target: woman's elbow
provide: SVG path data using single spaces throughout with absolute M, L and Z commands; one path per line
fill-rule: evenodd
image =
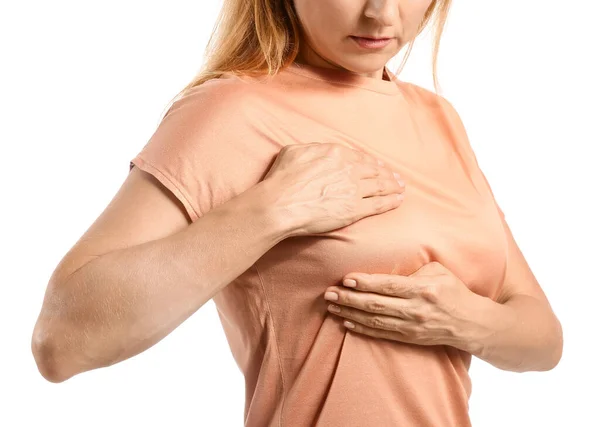
M 77 374 L 96 368 L 96 361 L 89 357 L 85 348 L 81 345 L 80 332 L 75 329 L 64 326 L 59 327 L 47 325 L 38 320 L 33 332 L 31 343 L 31 350 L 37 366 L 38 370 L 43 377 L 50 382 L 57 383 L 61 383 Z
M 60 383 L 71 377 L 65 374 L 65 369 L 61 365 L 58 353 L 58 346 L 55 339 L 51 338 L 51 334 L 44 330 L 44 328 L 37 323 L 32 336 L 31 345 L 31 350 L 39 372 L 47 381 L 54 383 Z

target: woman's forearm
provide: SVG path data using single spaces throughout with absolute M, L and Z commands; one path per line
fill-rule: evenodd
M 249 268 L 269 249 L 288 236 L 291 231 L 277 213 L 259 201 L 265 190 L 264 181 L 240 196 L 210 211 L 182 231 L 168 237 L 108 253 L 95 259 L 76 271 L 61 283 L 50 283 L 33 335 L 32 347 L 37 364 L 44 377 L 53 382 L 61 382 L 78 373 L 119 362 L 143 351 L 162 339 L 227 285 Z
M 472 320 L 478 325 L 476 337 L 468 333 L 462 340 L 465 349 L 477 357 L 501 369 L 517 372 L 536 371 L 544 371 L 552 369 L 559 361 L 562 355 L 562 326 L 550 308 L 544 303 L 530 296 L 524 295 L 517 295 L 502 304 L 476 294 L 471 308 Z M 483 335 L 480 331 L 486 331 Z

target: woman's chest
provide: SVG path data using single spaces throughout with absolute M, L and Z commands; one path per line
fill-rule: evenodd
M 481 197 L 476 191 L 465 194 L 431 180 L 421 181 L 407 180 L 404 200 L 400 206 L 387 212 L 366 217 L 348 226 L 319 235 L 294 237 L 282 241 L 263 256 L 259 262 L 261 274 L 270 295 L 283 307 L 320 298 L 328 286 L 339 285 L 346 274 L 355 272 L 409 275 L 425 264 L 434 261 L 440 262 L 477 294 L 491 298 L 496 294 L 502 282 L 506 266 L 506 245 L 503 228 L 492 197 Z
M 503 227 L 492 196 L 465 150 L 463 140 L 448 127 L 442 117 L 435 118 L 429 111 L 404 108 L 383 108 L 365 118 L 356 107 L 347 107 L 342 113 L 316 116 L 305 113 L 297 117 L 284 144 L 310 142 L 336 142 L 368 153 L 384 161 L 389 168 L 397 172 L 406 183 L 403 202 L 399 207 L 387 212 L 366 217 L 343 228 L 314 236 L 303 236 L 286 239 L 274 247 L 259 260 L 260 270 L 268 292 L 282 303 L 321 296 L 327 286 L 340 285 L 342 277 L 351 272 L 379 273 L 409 275 L 428 262 L 438 261 L 451 271 L 474 292 L 489 297 L 495 295 L 503 279 L 506 266 L 506 244 Z

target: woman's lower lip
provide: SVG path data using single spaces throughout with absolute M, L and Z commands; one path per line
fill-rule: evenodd
M 384 47 L 390 43 L 392 38 L 384 39 L 370 39 L 352 36 L 350 37 L 361 47 L 371 49 L 375 49 Z

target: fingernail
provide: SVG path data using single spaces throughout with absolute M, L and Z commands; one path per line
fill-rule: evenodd
M 357 283 L 355 280 L 351 279 L 345 279 L 343 282 L 344 286 L 351 287 L 356 287 Z
M 340 307 L 332 304 L 331 303 L 328 307 L 329 310 L 333 312 L 338 313 L 341 311 Z
M 338 296 L 337 293 L 333 292 L 326 292 L 324 296 L 326 300 L 336 301 L 338 300 Z
M 346 320 L 346 321 L 343 322 L 344 326 L 345 326 L 351 329 L 354 329 L 355 325 L 353 323 Z

